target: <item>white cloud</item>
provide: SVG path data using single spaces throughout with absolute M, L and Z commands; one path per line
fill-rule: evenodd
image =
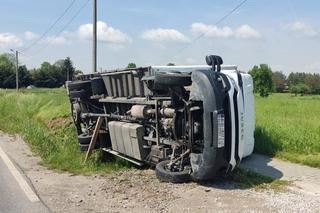
M 22 41 L 19 37 L 12 33 L 6 32 L 8 33 L 1 33 L 0 36 L 0 46 L 11 46 L 18 47 L 22 46 L 23 42 Z
M 185 43 L 190 41 L 190 39 L 186 36 L 180 32 L 174 29 L 170 29 L 156 28 L 158 29 L 154 29 L 148 30 L 142 33 L 141 37 L 146 40 L 157 42 L 174 42 Z
M 31 40 L 35 39 L 39 37 L 38 35 L 30 31 L 26 31 L 24 34 L 26 40 Z
M 212 25 L 207 25 L 203 23 L 193 23 L 191 26 L 191 31 L 198 34 L 204 34 L 205 37 L 221 37 L 226 38 L 233 37 L 245 39 L 256 38 L 260 38 L 261 36 L 259 32 L 248 25 L 242 25 L 239 27 L 233 30 L 233 29 L 227 26 L 220 28 L 216 26 Z
M 309 36 L 308 37 L 316 36 L 318 33 L 312 26 L 306 23 L 298 21 L 291 23 L 286 25 L 285 28 L 287 31 L 297 37 Z
M 235 37 L 247 39 L 252 38 L 260 38 L 261 36 L 259 32 L 248 25 L 243 25 L 241 26 L 234 31 L 234 35 Z
M 202 24 L 204 23 L 193 23 L 191 26 L 191 31 L 195 33 L 204 34 L 205 34 L 206 37 L 231 37 L 233 33 L 232 29 L 229 27 L 218 28 L 217 26 Z
M 130 38 L 124 33 L 119 30 L 114 28 L 110 26 L 109 27 L 107 23 L 101 21 L 97 21 L 97 36 L 99 41 L 113 43 L 123 43 L 130 42 Z M 93 27 L 92 24 L 85 24 L 80 26 L 78 30 L 78 34 L 80 38 L 87 39 L 91 39 L 92 37 L 92 31 Z

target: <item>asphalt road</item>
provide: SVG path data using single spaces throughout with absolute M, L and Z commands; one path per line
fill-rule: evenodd
M 35 213 L 50 212 L 46 206 L 39 200 L 36 201 L 31 199 L 27 195 L 23 189 L 23 185 L 19 184 L 15 177 L 10 170 L 4 160 L 0 156 L 0 213 Z M 19 172 L 20 176 L 24 178 L 25 182 L 29 184 L 23 174 Z M 19 171 L 18 169 L 14 171 Z

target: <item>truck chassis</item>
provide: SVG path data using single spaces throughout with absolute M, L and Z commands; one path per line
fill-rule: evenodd
M 240 163 L 241 159 L 251 154 L 253 150 L 254 142 L 253 134 L 254 128 L 254 107 L 252 79 L 250 75 L 238 71 L 236 66 L 223 66 L 221 56 L 206 56 L 207 65 L 195 66 L 154 66 L 117 70 L 77 76 L 73 81 L 67 83 L 72 115 L 78 135 L 80 150 L 87 151 L 98 116 L 103 118 L 95 149 L 102 149 L 107 152 L 125 159 L 140 166 L 147 164 L 155 167 L 157 178 L 162 181 L 178 183 L 193 180 L 198 181 L 207 180 L 228 174 Z

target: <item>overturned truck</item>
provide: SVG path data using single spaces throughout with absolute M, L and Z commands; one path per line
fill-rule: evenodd
M 251 76 L 238 71 L 236 66 L 224 66 L 220 56 L 206 56 L 207 65 L 193 66 L 154 66 L 117 70 L 77 76 L 73 81 L 67 83 L 68 92 L 74 123 L 77 130 L 80 148 L 83 152 L 88 149 L 96 123 L 99 116 L 103 121 L 99 133 L 95 149 L 100 149 L 129 161 L 140 166 L 147 164 L 155 167 L 157 178 L 162 181 L 171 182 L 185 182 L 190 180 L 201 181 L 227 175 L 240 163 L 241 159 L 251 154 L 254 146 L 254 107 L 253 84 Z

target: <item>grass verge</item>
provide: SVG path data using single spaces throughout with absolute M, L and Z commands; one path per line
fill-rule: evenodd
M 127 162 L 116 159 L 111 162 L 103 162 L 103 152 L 96 152 L 90 160 L 85 165 L 83 164 L 84 154 L 79 151 L 78 143 L 76 133 L 70 117 L 70 111 L 69 104 L 65 89 L 37 89 L 35 90 L 21 90 L 18 93 L 12 90 L 0 90 L 0 130 L 9 133 L 19 133 L 30 146 L 33 152 L 39 155 L 42 160 L 42 164 L 52 169 L 60 171 L 67 171 L 76 174 L 105 173 L 112 171 L 128 168 Z

